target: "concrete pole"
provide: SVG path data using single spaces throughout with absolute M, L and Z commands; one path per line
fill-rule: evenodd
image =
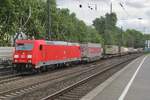
M 46 38 L 51 39 L 51 17 L 50 4 L 50 0 L 47 0 L 47 8 L 48 16 L 47 29 L 47 33 Z
M 112 2 L 111 0 L 110 9 L 110 15 L 112 12 Z

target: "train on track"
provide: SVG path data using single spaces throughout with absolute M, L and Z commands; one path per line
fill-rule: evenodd
M 47 70 L 48 67 L 52 67 L 56 66 L 67 65 L 74 63 L 85 62 L 89 62 L 94 61 L 100 59 L 109 55 L 109 56 L 112 55 L 125 54 L 137 52 L 137 49 L 121 47 L 120 51 L 118 51 L 118 46 L 107 45 L 106 48 L 105 55 L 103 55 L 103 49 L 101 45 L 102 44 L 92 43 L 82 43 L 84 44 L 66 42 L 62 41 L 55 41 L 37 40 L 17 40 L 16 42 L 15 51 L 13 55 L 13 61 L 12 61 L 14 69 L 17 71 L 43 71 Z

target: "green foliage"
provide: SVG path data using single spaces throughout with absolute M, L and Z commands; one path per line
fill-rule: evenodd
M 104 16 L 106 17 L 102 17 L 102 15 L 100 18 L 96 18 L 93 22 L 93 24 L 96 29 L 99 33 L 101 36 L 102 34 L 102 36 L 104 40 L 104 44 L 117 44 L 117 39 L 116 41 L 117 33 L 119 32 L 115 32 L 119 30 L 118 29 L 116 26 L 117 21 L 117 17 L 115 13 L 108 14 L 108 13 Z
M 73 13 L 70 14 L 69 10 L 67 9 L 58 9 L 57 18 L 58 18 L 56 23 L 53 23 L 54 26 L 58 26 L 52 28 L 54 33 L 56 34 L 51 35 L 57 37 L 57 39 L 62 40 L 70 41 L 81 42 L 102 42 L 101 36 L 98 33 L 95 29 L 89 26 L 85 26 L 87 25 L 82 21 L 76 18 L 75 14 Z
M 93 24 L 96 29 L 99 33 L 100 34 L 101 34 L 104 39 L 104 44 L 111 45 L 120 45 L 129 47 L 133 47 L 137 48 L 144 47 L 144 43 L 145 39 L 143 34 L 141 32 L 134 30 L 130 30 L 124 31 L 120 28 L 116 26 L 117 21 L 117 17 L 115 13 L 110 13 L 112 14 L 106 14 L 105 17 L 96 18 L 93 22 Z
M 122 31 L 122 29 L 116 26 L 117 20 L 117 15 L 114 13 L 109 14 L 107 13 L 104 17 L 96 18 L 93 22 L 94 29 L 92 26 L 87 26 L 84 22 L 80 20 L 76 17 L 75 13 L 69 13 L 71 12 L 67 9 L 60 9 L 56 8 L 56 1 L 54 0 L 50 0 L 51 24 L 50 28 L 51 30 L 51 34 L 50 36 L 52 40 L 62 40 L 76 42 L 93 42 L 114 45 L 122 45 L 130 47 L 136 47 L 134 48 L 142 47 L 144 46 L 144 42 L 146 39 L 150 39 L 150 36 L 146 35 L 144 35 L 140 32 L 135 30 L 132 30 Z M 46 0 L 0 0 L 0 45 L 9 45 L 10 43 L 11 36 L 12 36 L 17 32 L 23 31 L 27 35 L 30 37 L 34 35 L 36 39 L 42 39 L 48 36 L 48 32 L 47 29 L 49 28 L 47 19 L 48 19 L 48 13 L 47 15 L 48 8 Z M 29 15 L 31 10 L 31 16 L 28 20 Z
M 150 34 L 145 34 L 144 36 L 145 40 L 150 40 Z
M 0 40 L 8 43 L 5 45 L 9 44 L 10 40 L 10 37 L 14 35 L 15 33 L 20 31 L 20 29 L 28 35 L 30 36 L 36 33 L 41 32 L 45 33 L 45 20 L 44 22 L 42 21 L 46 19 L 45 18 L 43 15 L 45 10 L 43 9 L 45 5 L 45 3 L 43 1 L 39 0 L 32 0 L 34 1 L 28 0 L 1 0 L 0 3 L 0 32 L 1 38 Z M 30 9 L 31 11 L 31 16 L 28 21 L 27 24 L 25 24 L 27 20 L 30 13 Z M 6 33 L 9 38 L 5 38 L 5 35 Z
M 104 34 L 106 24 L 105 26 L 105 18 L 101 16 L 100 18 L 96 18 L 93 22 L 93 24 L 98 32 L 100 33 L 98 34 Z
M 0 3 L 0 45 L 3 44 L 8 45 L 10 42 L 10 37 L 14 35 L 17 32 L 23 31 L 27 35 L 30 37 L 34 35 L 36 39 L 46 38 L 48 33 L 47 29 L 49 28 L 47 19 L 48 19 L 48 15 L 47 12 L 48 8 L 46 0 L 1 0 Z M 56 8 L 56 1 L 54 0 L 50 0 L 50 4 L 51 24 L 50 28 L 51 30 L 51 34 L 50 36 L 52 40 L 63 40 L 67 41 L 84 42 L 102 42 L 102 40 L 101 35 L 95 30 L 96 29 L 86 25 L 82 20 L 77 19 L 75 14 L 70 12 L 68 9 L 60 9 Z M 31 9 L 31 17 L 28 19 L 29 14 Z
M 141 32 L 134 30 L 130 30 L 128 29 L 125 33 L 125 45 L 131 47 L 139 48 L 140 47 L 144 47 L 144 43 L 145 41 L 144 36 Z

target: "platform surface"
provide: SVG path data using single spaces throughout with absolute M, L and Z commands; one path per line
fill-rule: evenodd
M 124 68 L 118 72 L 102 84 L 93 90 L 81 99 L 82 100 L 150 100 L 150 55 L 146 55 L 138 58 L 133 61 Z

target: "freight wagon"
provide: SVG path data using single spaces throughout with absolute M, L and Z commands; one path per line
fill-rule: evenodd
M 137 50 L 132 47 L 129 47 L 128 50 L 129 55 L 131 53 L 137 52 Z
M 123 55 L 128 54 L 129 50 L 129 49 L 125 47 L 121 47 L 120 50 L 121 55 Z
M 115 45 L 106 45 L 105 48 L 105 54 L 108 55 L 115 55 L 119 53 L 119 47 Z
M 101 45 L 102 44 L 90 43 L 87 43 L 79 45 L 81 46 L 81 56 L 83 61 L 87 61 L 88 62 L 97 60 L 101 58 L 102 58 L 103 49 Z
M 13 58 L 11 57 L 13 57 L 14 47 L 0 47 L 0 64 L 5 64 L 10 65 Z

